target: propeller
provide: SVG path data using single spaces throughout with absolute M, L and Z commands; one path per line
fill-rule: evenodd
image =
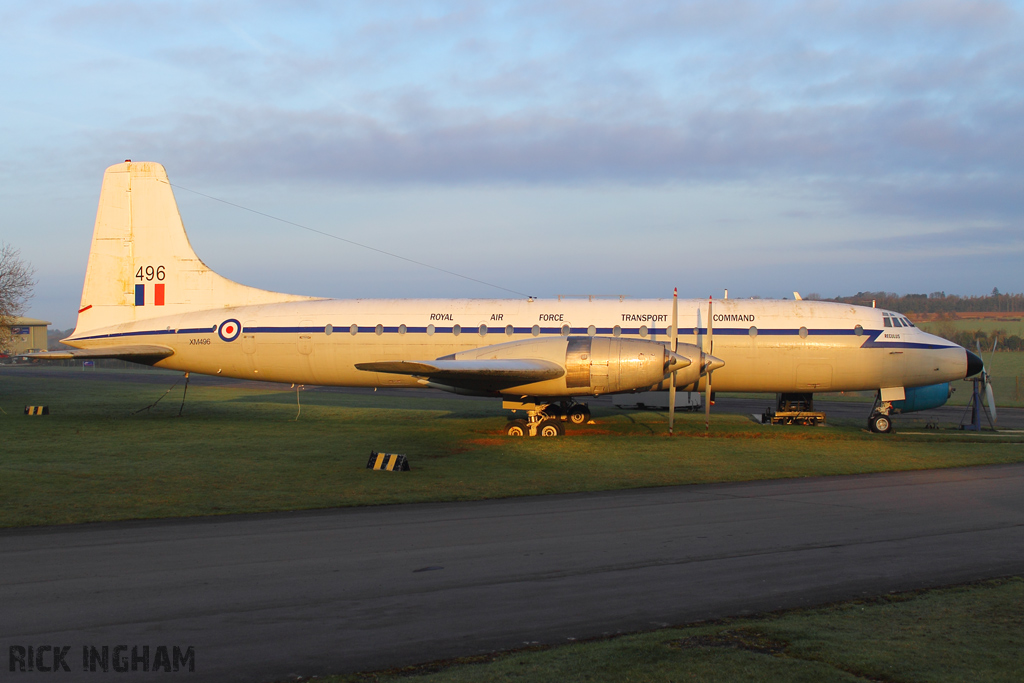
M 706 433 L 709 432 L 711 400 L 712 370 L 713 370 L 711 360 L 714 359 L 713 355 L 713 343 L 712 334 L 713 330 L 712 303 L 712 297 L 709 296 L 707 327 L 707 349 L 706 353 L 709 361 L 706 367 L 707 377 L 705 403 L 705 425 Z
M 985 405 L 991 422 L 994 427 L 997 422 L 997 412 L 995 403 L 994 394 L 991 384 L 991 378 L 986 364 L 982 368 L 981 378 L 985 391 Z M 992 362 L 998 343 L 998 336 L 996 336 L 993 343 L 993 347 L 988 361 Z M 978 351 L 978 356 L 982 355 L 980 345 L 980 341 L 976 339 L 976 347 Z
M 672 371 L 669 387 L 669 419 L 668 426 L 669 436 L 674 436 L 674 415 L 676 403 L 676 381 L 677 375 L 676 371 Z M 678 351 L 678 291 L 675 287 L 673 292 L 672 315 L 672 320 L 671 349 L 674 354 Z

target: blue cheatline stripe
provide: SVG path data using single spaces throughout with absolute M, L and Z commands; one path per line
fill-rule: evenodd
M 135 306 L 139 307 L 144 306 L 145 300 L 145 284 L 135 284 Z
M 199 328 L 183 328 L 176 330 L 146 330 L 79 337 L 75 340 L 87 340 L 142 336 L 212 334 L 216 332 L 216 326 Z M 886 330 L 865 330 L 862 336 L 866 338 L 860 348 L 884 348 L 929 349 L 956 348 L 952 343 L 948 345 L 897 341 L 878 341 L 878 337 Z M 325 333 L 325 326 L 258 326 L 245 328 L 244 333 L 280 334 Z M 810 329 L 807 335 L 822 336 L 853 336 L 857 333 L 851 329 Z M 799 329 L 758 329 L 757 336 L 799 336 Z M 739 336 L 749 335 L 749 328 L 721 328 L 712 330 L 714 335 Z M 691 336 L 695 329 L 699 335 L 707 335 L 707 328 L 702 328 L 682 328 L 679 333 L 681 337 Z M 549 336 L 561 336 L 561 327 L 542 327 L 539 334 Z M 488 328 L 487 336 L 498 338 L 506 336 L 504 327 Z M 466 326 L 461 328 L 461 334 L 479 336 L 478 327 Z M 640 336 L 640 327 L 634 328 L 621 328 L 621 335 Z M 350 335 L 350 326 L 333 326 L 333 334 Z M 358 326 L 358 334 L 375 334 L 377 326 Z M 514 335 L 532 335 L 532 327 L 514 327 Z M 427 327 L 407 327 L 407 334 L 427 334 Z M 667 328 L 653 328 L 648 330 L 648 336 L 657 335 L 667 336 Z M 453 334 L 453 327 L 435 327 L 435 335 Z M 383 334 L 399 334 L 399 326 L 384 326 Z M 570 334 L 586 336 L 588 328 L 571 328 Z M 597 334 L 606 335 L 613 334 L 615 328 L 597 328 Z

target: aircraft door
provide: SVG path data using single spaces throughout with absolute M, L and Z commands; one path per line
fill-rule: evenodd
M 312 333 L 308 331 L 300 331 L 298 339 L 297 349 L 300 354 L 307 355 L 311 354 L 313 349 Z M 311 320 L 304 320 L 300 322 L 300 327 L 306 329 L 311 328 L 313 324 Z
M 244 321 L 242 336 L 242 346 L 244 354 L 254 354 L 256 350 L 256 343 L 254 330 L 256 326 L 256 321 Z
M 905 355 L 903 350 L 897 349 L 891 349 L 887 351 L 883 361 L 882 386 L 903 386 L 905 379 Z

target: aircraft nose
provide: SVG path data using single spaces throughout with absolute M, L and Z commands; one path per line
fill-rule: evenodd
M 976 354 L 968 350 L 966 351 L 967 357 L 967 371 L 965 377 L 970 377 L 979 373 L 983 370 L 984 366 L 983 359 Z

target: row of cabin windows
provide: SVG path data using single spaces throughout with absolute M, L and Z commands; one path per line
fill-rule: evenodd
M 489 330 L 487 324 L 481 324 L 478 329 L 479 336 L 486 336 Z M 569 336 L 571 332 L 570 325 L 563 325 L 560 330 L 562 336 Z M 462 327 L 456 323 L 452 328 L 452 334 L 458 337 L 462 332 Z M 808 328 L 802 326 L 798 331 L 800 338 L 806 338 L 809 333 Z M 354 336 L 358 334 L 360 327 L 356 324 L 352 324 L 349 329 L 350 334 Z M 506 335 L 511 337 L 514 333 L 514 328 L 511 324 L 503 328 Z M 639 331 L 640 337 L 647 337 L 649 331 L 647 326 L 640 326 Z M 863 336 L 864 328 L 859 324 L 854 327 L 854 333 L 858 336 Z M 531 330 L 532 336 L 540 336 L 541 329 L 539 325 L 534 325 Z M 379 323 L 374 329 L 375 335 L 382 335 L 385 327 Z M 749 337 L 756 337 L 758 333 L 757 326 L 750 326 L 749 331 Z M 587 330 L 588 336 L 595 336 L 597 332 L 595 325 L 590 325 Z M 622 331 L 621 326 L 617 325 L 612 330 L 613 336 L 619 337 Z M 403 324 L 398 327 L 398 334 L 405 335 L 408 329 L 407 325 Z M 328 323 L 325 327 L 325 334 L 330 335 L 334 332 L 334 326 Z M 433 335 L 437 329 L 431 324 L 426 327 L 427 335 Z M 903 318 L 904 324 L 897 324 L 896 327 L 913 327 L 909 320 Z M 893 327 L 892 322 L 889 317 L 884 317 L 884 323 L 886 327 Z M 699 329 L 694 327 L 691 333 L 695 336 L 699 336 Z M 669 326 L 666 330 L 666 335 L 670 336 L 673 330 Z

